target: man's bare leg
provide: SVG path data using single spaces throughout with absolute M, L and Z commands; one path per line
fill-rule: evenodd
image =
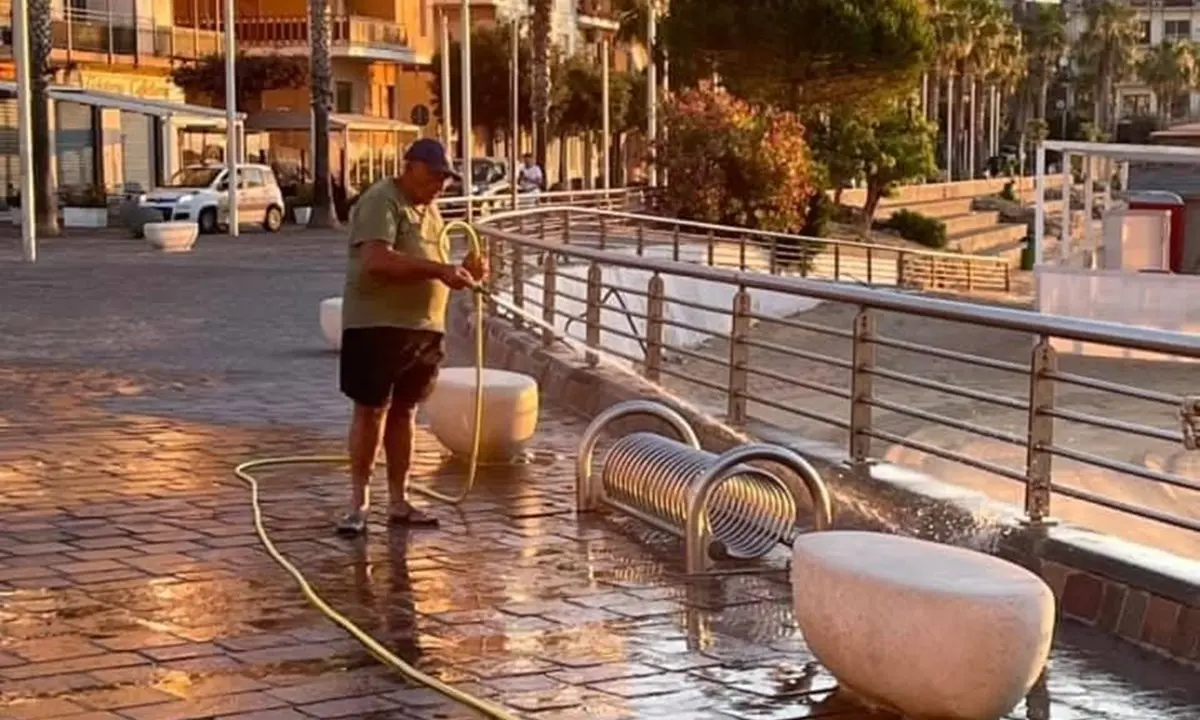
M 351 496 L 347 514 L 339 524 L 337 529 L 344 534 L 359 534 L 365 529 L 370 502 L 370 483 L 375 462 L 381 442 L 381 436 L 388 413 L 387 407 L 377 408 L 355 403 L 353 412 L 348 443 L 350 463 Z
M 386 455 L 389 498 L 389 520 L 396 523 L 423 526 L 436 526 L 436 519 L 414 508 L 408 501 L 407 489 L 412 459 L 416 427 L 416 406 L 393 407 L 385 422 L 383 442 Z

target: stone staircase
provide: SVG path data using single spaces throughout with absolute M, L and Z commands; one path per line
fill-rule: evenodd
M 874 215 L 877 221 L 887 220 L 898 210 L 907 209 L 941 221 L 945 224 L 948 237 L 947 251 L 1002 257 L 1015 266 L 1019 263 L 1027 228 L 1025 223 L 1002 222 L 999 212 L 973 210 L 974 199 L 999 194 L 1009 180 L 1005 178 L 905 186 L 881 202 Z M 1018 179 L 1016 189 L 1027 204 L 1032 203 L 1034 195 L 1034 178 L 1028 177 Z M 860 191 L 852 190 L 843 192 L 843 203 L 860 207 L 866 196 Z M 1047 213 L 1059 212 L 1062 200 L 1047 201 Z M 1061 178 L 1047 177 L 1048 187 L 1061 186 Z

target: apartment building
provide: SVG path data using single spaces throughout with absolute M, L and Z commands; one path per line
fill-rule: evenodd
M 1142 47 L 1148 49 L 1165 41 L 1200 41 L 1200 4 L 1191 0 L 1127 0 L 1136 11 Z M 1149 87 L 1134 79 L 1118 85 L 1116 89 L 1118 118 L 1125 119 L 1140 115 L 1158 115 L 1160 100 Z M 1073 42 L 1086 30 L 1085 0 L 1063 0 L 1066 14 L 1068 39 Z M 1183 97 L 1177 98 L 1172 107 L 1173 119 L 1182 119 L 1200 114 L 1200 93 L 1192 92 Z

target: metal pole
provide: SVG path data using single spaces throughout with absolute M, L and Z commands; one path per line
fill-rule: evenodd
M 471 100 L 471 47 L 470 0 L 462 0 L 460 7 L 461 19 L 461 37 L 460 41 L 461 51 L 462 129 L 463 180 L 462 185 L 466 200 L 466 218 L 469 223 L 473 220 L 473 169 L 472 165 L 473 149 L 473 137 L 472 132 L 473 118 Z
M 1061 156 L 1062 160 L 1062 181 L 1063 185 L 1062 192 L 1063 201 L 1062 228 L 1057 256 L 1060 263 L 1067 257 L 1072 240 L 1071 217 L 1071 204 L 1073 185 L 1073 179 L 1071 170 L 1072 158 L 1070 154 L 1063 152 Z
M 20 209 L 23 257 L 26 262 L 37 262 L 37 245 L 35 219 L 35 195 L 32 149 L 32 79 L 28 22 L 28 12 L 26 0 L 15 0 L 13 4 L 13 35 L 18 101 L 18 131 L 20 182 Z
M 452 152 L 452 118 L 450 78 L 451 72 L 448 16 L 443 10 L 440 14 L 440 42 L 439 46 L 441 55 L 441 87 L 442 127 L 443 145 L 448 152 Z
M 511 209 L 516 209 L 518 204 L 518 182 L 517 182 L 520 130 L 519 123 L 519 75 L 520 17 L 514 17 L 511 25 L 510 50 L 510 162 L 509 174 L 511 203 Z
M 649 55 L 647 69 L 647 137 L 650 153 L 650 163 L 648 173 L 648 183 L 650 187 L 657 187 L 657 168 L 655 164 L 655 146 L 658 136 L 657 129 L 658 125 L 657 116 L 658 82 L 655 58 L 655 50 L 657 42 L 657 9 L 653 1 L 649 3 L 647 18 L 647 43 Z
M 610 39 L 606 36 L 601 44 L 602 94 L 602 160 L 603 164 L 602 173 L 602 188 L 607 191 L 611 186 L 610 176 L 611 170 L 611 110 L 610 87 Z
M 236 86 L 235 0 L 224 0 L 225 47 L 226 157 L 228 192 L 228 232 L 231 237 L 238 237 L 240 217 L 239 219 L 237 196 L 238 192 L 238 153 L 239 149 L 237 123 Z
M 1045 212 L 1046 154 L 1044 144 L 1038 143 L 1035 153 L 1035 216 L 1032 253 L 1034 265 L 1041 264 L 1043 257 L 1043 245 L 1045 226 Z

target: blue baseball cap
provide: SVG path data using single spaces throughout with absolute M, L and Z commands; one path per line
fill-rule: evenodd
M 421 138 L 412 143 L 405 152 L 404 159 L 409 162 L 419 162 L 424 164 L 432 171 L 457 180 L 461 180 L 461 174 L 454 169 L 448 158 L 447 153 L 442 143 L 433 138 Z

